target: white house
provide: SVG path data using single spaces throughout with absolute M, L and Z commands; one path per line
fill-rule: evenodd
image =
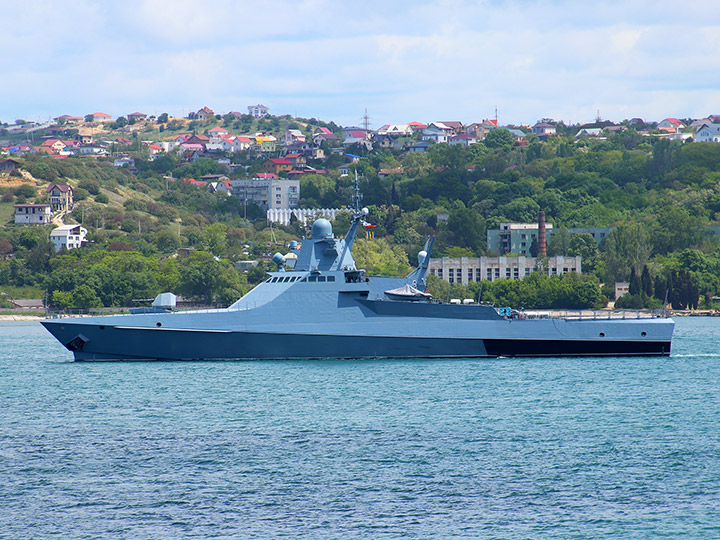
M 429 124 L 428 127 L 423 130 L 422 135 L 422 140 L 427 141 L 431 141 L 437 143 L 443 143 L 448 142 L 448 138 L 453 130 L 451 127 L 439 122 Z
M 378 135 L 405 136 L 412 136 L 413 132 L 412 128 L 407 124 L 399 124 L 395 125 L 385 125 L 378 129 L 377 132 Z
M 269 108 L 261 104 L 248 106 L 248 113 L 252 116 L 256 118 L 260 118 L 269 115 Z
M 539 136 L 550 136 L 556 134 L 556 127 L 550 123 L 544 122 L 537 122 L 532 128 L 532 133 Z
M 295 129 L 287 129 L 285 136 L 285 144 L 290 145 L 296 143 L 301 143 L 306 141 L 305 135 L 299 130 Z
M 14 204 L 15 212 L 15 224 L 24 224 L 45 225 L 51 223 L 51 219 L 52 213 L 50 204 Z
M 221 151 L 232 152 L 234 147 L 233 142 L 227 138 L 221 136 L 211 137 L 210 141 L 206 145 L 206 150 L 211 151 Z
M 242 136 L 238 136 L 233 139 L 233 152 L 237 152 L 245 150 L 249 148 L 252 144 L 252 140 L 250 137 Z
M 50 235 L 50 239 L 54 247 L 55 251 L 60 251 L 63 247 L 67 249 L 75 249 L 80 248 L 85 240 L 88 230 L 78 225 L 62 225 L 53 230 Z
M 582 128 L 576 133 L 575 138 L 577 139 L 591 137 L 600 137 L 602 134 L 602 128 Z
M 720 143 L 720 124 L 705 124 L 697 130 L 695 138 L 696 142 L 711 142 Z
M 468 146 L 477 143 L 477 139 L 473 136 L 468 134 L 461 134 L 455 135 L 450 137 L 448 141 L 450 146 L 454 146 L 458 145 L 463 146 Z

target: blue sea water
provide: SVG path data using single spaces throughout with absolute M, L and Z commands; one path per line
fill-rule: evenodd
M 56 539 L 301 538 L 322 539 L 415 538 L 571 539 L 720 538 L 720 319 L 678 319 L 673 352 L 670 358 L 568 358 L 464 360 L 166 362 L 154 363 L 78 363 L 37 323 L 0 323 L 0 539 Z

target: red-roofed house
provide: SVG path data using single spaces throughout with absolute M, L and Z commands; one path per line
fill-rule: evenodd
M 162 145 L 155 143 L 153 143 L 148 145 L 148 150 L 150 155 L 155 155 L 160 153 L 164 150 L 163 149 Z
M 317 127 L 313 133 L 312 140 L 315 145 L 320 146 L 323 142 L 330 141 L 335 141 L 339 140 L 337 136 L 328 128 L 324 127 Z
M 292 162 L 286 159 L 282 158 L 270 158 L 263 163 L 263 169 L 265 172 L 272 173 L 278 175 L 282 172 L 291 170 L 293 166 Z
M 210 140 L 210 138 L 204 135 L 193 135 L 185 139 L 184 143 L 189 144 L 197 144 L 206 145 Z
M 237 136 L 233 141 L 233 152 L 237 152 L 241 151 L 246 150 L 252 145 L 252 139 L 248 137 L 244 136 Z
M 306 164 L 306 157 L 299 153 L 286 154 L 285 159 L 291 162 L 293 166 L 298 167 L 302 166 Z
M 221 127 L 217 126 L 207 131 L 207 134 L 212 137 L 214 136 L 216 137 L 224 135 L 227 135 L 229 132 L 225 129 Z
M 205 120 L 209 118 L 214 116 L 214 112 L 206 106 L 194 113 L 191 112 L 188 116 L 190 119 Z
M 83 117 L 78 117 L 67 115 L 62 115 L 62 116 L 54 118 L 55 121 L 59 123 L 63 121 L 68 124 L 75 124 L 80 123 L 83 121 Z
M 93 121 L 98 122 L 105 123 L 113 121 L 111 115 L 105 113 L 99 112 L 94 112 L 96 113 L 92 113 Z
M 662 131 L 677 133 L 686 126 L 677 118 L 666 118 L 658 124 L 658 128 Z
M 276 179 L 279 177 L 274 173 L 259 173 L 255 176 L 258 178 L 267 180 L 272 179 Z
M 414 121 L 413 122 L 409 122 L 408 125 L 409 126 L 415 131 L 420 131 L 425 129 L 429 126 L 426 124 Z
M 51 154 L 57 153 L 63 150 L 67 146 L 61 140 L 57 139 L 48 139 L 43 142 L 38 149 L 39 151 L 44 152 Z

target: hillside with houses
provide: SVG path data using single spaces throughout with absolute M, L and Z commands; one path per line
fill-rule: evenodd
M 600 306 L 615 300 L 633 307 L 662 305 L 667 296 L 677 307 L 711 306 L 720 292 L 720 257 L 717 238 L 720 222 L 720 117 L 604 120 L 576 126 L 544 117 L 524 125 L 503 125 L 496 119 L 411 121 L 372 128 L 366 115 L 357 126 L 275 114 L 259 103 L 239 111 L 217 112 L 205 106 L 182 118 L 133 111 L 117 118 L 103 112 L 59 116 L 44 125 L 22 121 L 0 125 L 0 287 L 17 297 L 42 295 L 50 305 L 63 308 L 126 305 L 134 298 L 150 297 L 170 285 L 164 275 L 175 276 L 172 284 L 180 288 L 197 264 L 210 279 L 183 292 L 207 303 L 225 303 L 261 279 L 273 253 L 300 236 L 316 216 L 332 218 L 337 235 L 345 232 L 352 182 L 357 174 L 373 227 L 358 243 L 358 259 L 370 271 L 395 274 L 406 272 L 427 235 L 436 237 L 433 287 L 462 295 L 500 301 L 519 298 L 520 281 L 539 273 L 549 280 L 535 285 L 555 292 L 536 302 L 560 306 Z M 124 258 L 129 253 L 142 270 L 127 278 L 128 269 L 103 272 Z M 540 213 L 546 220 L 546 243 L 540 243 Z M 126 284 L 119 288 L 109 285 L 110 275 Z

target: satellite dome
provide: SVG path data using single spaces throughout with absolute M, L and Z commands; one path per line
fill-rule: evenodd
M 312 232 L 312 239 L 323 239 L 328 236 L 332 236 L 332 226 L 329 220 L 324 218 L 320 218 L 313 223 Z

